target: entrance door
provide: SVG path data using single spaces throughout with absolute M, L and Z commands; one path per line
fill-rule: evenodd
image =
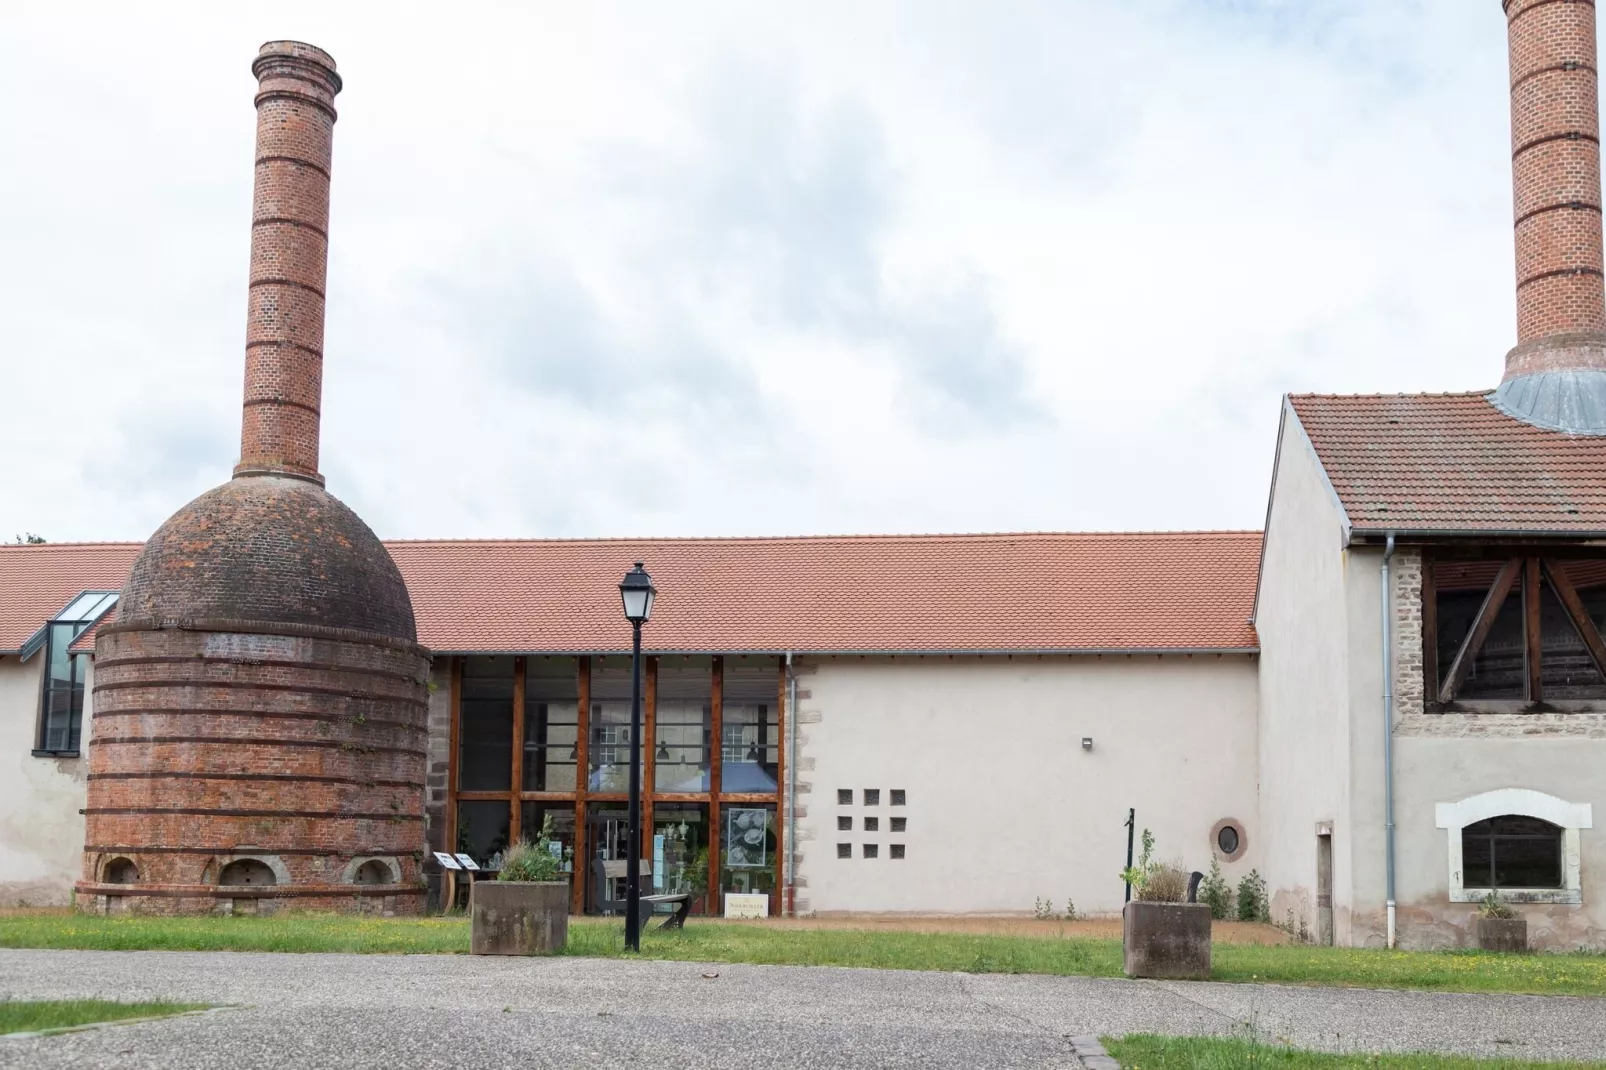
M 585 871 L 586 887 L 586 914 L 598 913 L 599 890 L 592 860 L 600 858 L 606 861 L 622 861 L 628 859 L 628 808 L 593 806 L 587 808 L 587 844 L 592 857 L 586 861 Z M 625 882 L 623 877 L 608 879 L 614 886 L 606 889 L 607 898 L 616 900 L 624 898 Z

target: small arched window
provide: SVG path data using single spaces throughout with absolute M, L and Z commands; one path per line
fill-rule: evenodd
M 362 885 L 376 885 L 389 884 L 395 882 L 390 868 L 383 860 L 373 859 L 362 864 L 356 871 L 354 875 L 354 883 Z
M 225 886 L 273 886 L 277 884 L 277 878 L 272 868 L 260 860 L 247 858 L 235 860 L 224 867 L 219 876 L 219 884 Z
M 127 857 L 117 857 L 106 863 L 103 872 L 103 882 L 114 884 L 133 884 L 139 882 L 139 876 L 136 864 Z
M 1556 889 L 1564 887 L 1562 828 L 1540 818 L 1509 814 L 1489 818 L 1464 826 L 1462 833 L 1463 885 L 1468 888 L 1508 889 Z

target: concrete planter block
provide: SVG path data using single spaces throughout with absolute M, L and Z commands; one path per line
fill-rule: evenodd
M 533 955 L 554 953 L 566 947 L 569 903 L 569 886 L 567 882 L 522 882 L 482 881 L 472 885 L 470 906 L 471 920 L 471 952 L 477 955 Z
M 1478 917 L 1476 921 L 1476 933 L 1479 948 L 1483 950 L 1522 953 L 1528 950 L 1526 919 L 1521 917 L 1506 919 Z
M 1123 915 L 1124 972 L 1129 977 L 1208 980 L 1211 968 L 1211 914 L 1208 904 L 1166 903 L 1133 901 L 1126 904 Z

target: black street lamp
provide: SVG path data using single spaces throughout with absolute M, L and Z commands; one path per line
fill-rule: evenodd
M 639 560 L 618 584 L 625 616 L 632 626 L 633 639 L 631 725 L 629 740 L 630 750 L 625 944 L 628 950 L 639 951 L 640 921 L 640 852 L 642 848 L 641 812 L 641 704 L 642 684 L 641 661 L 641 629 L 650 617 L 656 590 Z

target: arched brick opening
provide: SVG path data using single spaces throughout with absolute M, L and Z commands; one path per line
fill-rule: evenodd
M 395 883 L 394 874 L 390 865 L 380 859 L 370 859 L 359 866 L 354 874 L 353 883 L 360 885 L 383 885 Z
M 102 868 L 102 882 L 112 884 L 134 884 L 139 882 L 139 873 L 137 865 L 130 859 L 126 857 L 118 856 L 107 861 Z
M 275 886 L 278 882 L 274 870 L 265 862 L 252 858 L 243 858 L 231 862 L 222 869 L 218 881 L 219 885 L 228 886 Z

